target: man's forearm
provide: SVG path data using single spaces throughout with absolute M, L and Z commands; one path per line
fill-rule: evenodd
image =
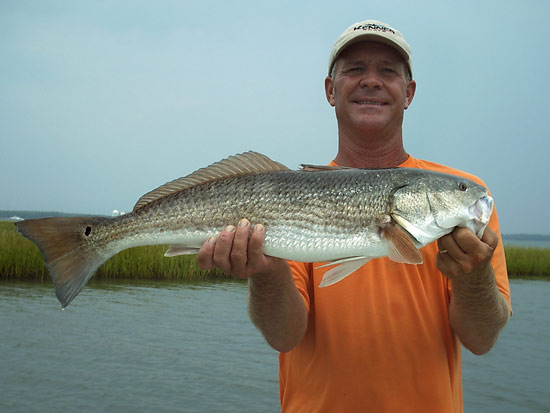
M 199 266 L 204 269 L 220 268 L 227 274 L 237 278 L 249 278 L 249 292 L 248 309 L 252 321 L 262 333 L 270 345 L 277 350 L 283 352 L 289 351 L 299 343 L 304 336 L 307 325 L 307 312 L 301 296 L 295 286 L 288 264 L 285 260 L 264 255 L 262 246 L 265 233 L 263 225 L 257 224 L 252 228 L 250 222 L 246 219 L 242 219 L 237 226 L 230 225 L 216 238 L 212 238 L 205 242 L 199 252 L 197 258 Z
M 278 351 L 283 352 L 289 351 L 297 345 L 304 336 L 307 326 L 307 312 L 302 298 L 295 286 L 287 263 L 285 262 L 271 273 L 257 275 L 249 278 L 249 290 L 248 309 L 250 317 L 255 326 L 260 330 L 269 344 Z
M 506 324 L 509 318 L 510 310 L 506 301 L 499 291 L 496 283 L 492 266 L 489 264 L 477 273 L 467 274 L 464 279 L 457 278 L 452 281 L 453 298 L 450 307 L 450 319 L 452 327 L 464 346 L 475 354 L 484 354 L 490 350 L 496 341 L 501 330 Z

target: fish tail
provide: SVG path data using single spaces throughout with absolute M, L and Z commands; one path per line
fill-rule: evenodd
M 98 242 L 91 237 L 98 225 L 110 219 L 97 217 L 76 217 L 74 218 L 49 218 L 25 220 L 15 224 L 19 233 L 36 244 L 42 253 L 44 261 L 52 279 L 57 297 L 64 308 L 75 298 L 102 263 L 117 252 L 96 246 Z

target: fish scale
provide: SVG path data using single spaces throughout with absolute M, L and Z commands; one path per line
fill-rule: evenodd
M 240 177 L 221 182 L 216 182 L 198 187 L 188 193 L 177 194 L 179 198 L 162 200 L 158 206 L 153 204 L 149 207 L 153 216 L 157 216 L 160 208 L 163 218 L 158 222 L 167 227 L 183 230 L 186 222 L 199 222 L 203 228 L 214 228 L 218 231 L 230 223 L 235 224 L 244 216 L 253 222 L 263 223 L 267 228 L 275 223 L 290 222 L 294 226 L 307 228 L 313 225 L 323 228 L 335 228 L 352 231 L 381 216 L 387 214 L 385 210 L 389 193 L 379 195 L 373 192 L 366 193 L 359 190 L 351 191 L 348 184 L 349 179 L 341 179 L 328 173 L 325 181 L 321 181 L 307 172 L 289 171 L 270 174 Z M 338 187 L 336 192 L 333 186 L 337 183 Z M 304 188 L 309 188 L 305 195 Z
M 275 249 L 284 258 L 301 258 L 291 252 L 285 253 L 283 246 L 292 243 L 292 248 L 307 253 L 319 254 L 319 247 L 331 253 L 326 257 L 332 259 L 348 245 L 347 238 L 352 237 L 356 241 L 356 235 L 376 223 L 389 222 L 388 206 L 392 186 L 386 183 L 405 178 L 403 172 L 396 175 L 395 170 L 376 171 L 366 170 L 342 170 L 315 173 L 311 172 L 287 171 L 236 177 L 200 185 L 170 197 L 163 198 L 144 207 L 143 215 L 135 218 L 131 214 L 120 217 L 121 221 L 138 219 L 143 228 L 132 228 L 134 243 L 123 243 L 124 247 L 150 245 L 153 238 L 157 244 L 176 243 L 193 247 L 200 247 L 205 239 L 218 233 L 228 224 L 236 224 L 243 217 L 254 223 L 262 223 L 266 228 L 265 251 Z M 189 241 L 190 237 L 201 239 L 200 243 Z M 126 234 L 116 227 L 112 232 Z M 323 240 L 322 246 L 312 240 Z M 366 187 L 375 188 L 367 191 Z

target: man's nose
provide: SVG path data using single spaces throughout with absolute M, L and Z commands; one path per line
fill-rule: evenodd
M 372 70 L 366 70 L 361 79 L 360 84 L 361 87 L 372 88 L 379 88 L 383 85 L 380 78 L 376 72 Z

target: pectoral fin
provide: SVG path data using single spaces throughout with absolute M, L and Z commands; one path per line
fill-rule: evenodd
M 383 236 L 389 241 L 389 250 L 388 257 L 393 261 L 401 263 L 416 264 L 420 264 L 423 262 L 421 253 L 415 245 L 410 236 L 403 230 L 397 226 L 393 225 L 386 225 L 382 228 Z
M 329 286 L 338 282 L 342 280 L 358 269 L 371 259 L 370 257 L 360 256 L 358 257 L 352 257 L 334 261 L 315 268 L 321 268 L 332 265 L 337 265 L 336 267 L 326 272 L 323 277 L 319 286 L 320 287 L 324 287 Z
M 176 244 L 174 245 L 170 245 L 168 250 L 165 252 L 164 256 L 167 257 L 172 257 L 182 255 L 188 255 L 197 254 L 199 250 L 199 248 L 195 248 L 184 246 L 186 245 L 180 245 Z

